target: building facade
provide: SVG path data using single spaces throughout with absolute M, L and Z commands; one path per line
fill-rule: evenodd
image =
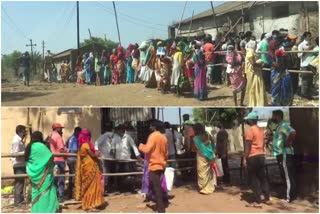
M 235 2 L 227 2 L 214 8 L 214 10 L 210 9 L 194 16 L 186 19 L 181 22 L 180 30 L 178 30 L 179 22 L 168 27 L 168 38 L 181 37 L 192 37 L 202 33 L 213 35 L 211 36 L 216 37 L 217 33 L 225 33 L 229 31 L 237 33 L 248 31 L 253 31 L 258 40 L 263 32 L 270 32 L 275 29 L 279 30 L 281 28 L 288 29 L 289 34 L 294 35 L 301 36 L 304 31 L 311 31 L 314 35 L 318 35 L 319 23 L 319 7 L 317 1 L 263 1 L 237 1 Z M 207 8 L 210 8 L 209 3 Z

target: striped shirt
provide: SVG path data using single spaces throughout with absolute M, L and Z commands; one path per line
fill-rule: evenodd
M 279 124 L 279 125 L 275 131 L 273 141 L 273 148 L 272 155 L 275 156 L 283 154 L 294 154 L 294 150 L 292 146 L 286 147 L 284 145 L 288 138 L 291 133 L 295 131 L 289 124 L 283 121 Z

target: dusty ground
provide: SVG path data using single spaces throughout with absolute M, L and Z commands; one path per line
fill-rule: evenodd
M 319 212 L 319 206 L 315 203 L 305 200 L 298 200 L 291 204 L 285 204 L 281 202 L 276 198 L 272 198 L 273 205 L 264 205 L 262 209 L 253 208 L 249 208 L 245 206 L 251 198 L 251 194 L 246 190 L 242 190 L 238 187 L 226 187 L 217 191 L 211 195 L 201 195 L 196 191 L 194 186 L 186 185 L 172 190 L 171 195 L 175 197 L 170 200 L 170 204 L 166 211 L 167 212 L 230 212 L 247 212 L 251 213 L 262 212 L 308 212 Z M 109 205 L 103 210 L 101 212 L 115 213 L 119 212 L 123 213 L 132 212 L 141 213 L 154 212 L 147 204 L 152 206 L 153 202 L 147 203 L 143 203 L 143 198 L 137 194 L 129 194 L 127 195 L 114 195 L 105 198 Z M 63 212 L 73 213 L 78 212 L 82 213 L 81 204 L 69 205 L 64 207 L 62 211 Z M 2 212 L 28 212 L 29 208 L 21 209 L 11 209 L 2 205 Z M 4 203 L 5 199 L 1 201 Z
M 208 100 L 202 102 L 194 99 L 192 94 L 187 94 L 181 97 L 177 97 L 172 94 L 161 95 L 156 89 L 146 89 L 143 84 L 128 84 L 105 86 L 89 86 L 85 85 L 79 86 L 72 83 L 68 84 L 63 84 L 39 82 L 32 82 L 30 87 L 26 87 L 21 83 L 14 84 L 12 83 L 2 83 L 2 105 L 5 106 L 233 106 L 234 104 L 231 89 L 226 86 L 209 86 L 209 95 Z M 318 100 L 309 101 L 295 95 L 293 106 L 318 106 Z M 268 103 L 271 104 L 271 98 L 268 94 Z

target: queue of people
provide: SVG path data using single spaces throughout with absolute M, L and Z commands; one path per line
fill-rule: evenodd
M 228 133 L 224 128 L 222 123 L 218 123 L 219 132 L 213 137 L 205 130 L 205 126 L 199 123 L 193 124 L 189 119 L 189 115 L 184 115 L 183 127 L 180 134 L 175 126 L 156 120 L 150 121 L 149 137 L 145 142 L 138 144 L 131 135 L 132 128 L 129 123 L 115 125 L 114 129 L 103 133 L 94 144 L 89 130 L 76 127 L 70 138 L 64 144 L 63 137 L 63 126 L 57 122 L 52 125 L 52 132 L 45 140 L 42 133 L 38 131 L 32 133 L 30 142 L 26 147 L 24 141 L 27 134 L 27 128 L 19 124 L 16 128 L 16 134 L 13 139 L 12 153 L 25 152 L 25 158 L 18 157 L 13 159 L 14 174 L 27 174 L 32 184 L 32 212 L 59 212 L 59 202 L 72 198 L 81 201 L 83 209 L 87 211 L 96 211 L 105 207 L 106 203 L 104 198 L 110 190 L 109 186 L 113 185 L 120 190 L 123 185 L 123 178 L 113 180 L 108 176 L 104 176 L 103 173 L 127 172 L 136 171 L 125 161 L 134 157 L 144 164 L 144 173 L 141 185 L 141 192 L 146 194 L 145 202 L 153 200 L 156 204 L 153 210 L 164 212 L 169 203 L 169 198 L 165 175 L 165 171 L 169 160 L 196 157 L 195 173 L 199 194 L 212 194 L 217 186 L 230 183 L 230 176 L 228 162 Z M 247 168 L 249 178 L 255 197 L 255 202 L 246 206 L 258 208 L 264 203 L 270 204 L 270 192 L 265 173 L 265 152 L 266 144 L 272 144 L 272 155 L 276 157 L 281 173 L 286 185 L 286 191 L 284 195 L 284 201 L 289 203 L 296 198 L 296 190 L 294 166 L 294 152 L 292 144 L 296 134 L 294 129 L 283 120 L 283 113 L 280 109 L 272 113 L 272 120 L 278 127 L 266 136 L 263 130 L 257 126 L 258 116 L 256 112 L 251 112 L 244 118 L 249 126 L 245 134 L 244 160 L 243 165 Z M 24 201 L 23 190 L 24 180 L 17 178 L 15 182 L 15 205 L 20 206 Z M 66 162 L 70 173 L 76 176 L 69 176 L 68 196 L 65 192 L 65 184 Z M 78 157 L 58 156 L 53 156 L 57 153 L 74 153 Z M 217 166 L 216 159 L 221 159 L 222 165 L 221 169 Z M 223 178 L 219 180 L 219 170 L 223 170 Z M 260 200 L 263 192 L 265 200 Z M 176 163 L 169 166 L 176 168 Z M 115 159 L 121 162 L 111 161 Z
M 287 106 L 292 104 L 293 96 L 296 92 L 305 98 L 312 99 L 313 82 L 317 81 L 319 38 L 315 38 L 315 44 L 311 39 L 311 32 L 305 32 L 301 37 L 289 35 L 287 30 L 281 29 L 267 33 L 263 33 L 259 42 L 251 31 L 237 34 L 231 33 L 222 39 L 218 39 L 221 35 L 213 39 L 211 35 L 199 36 L 191 40 L 182 39 L 176 40 L 153 40 L 145 41 L 140 44 L 129 44 L 126 50 L 122 45 L 111 51 L 104 50 L 100 53 L 90 52 L 78 57 L 73 73 L 68 62 L 64 61 L 58 70 L 53 63 L 48 72 L 49 79 L 61 82 L 73 81 L 71 77 L 79 84 L 98 85 L 144 83 L 146 87 L 155 88 L 163 94 L 171 92 L 181 95 L 186 91 L 193 92 L 195 98 L 199 100 L 206 100 L 208 96 L 208 83 L 215 84 L 222 84 L 225 75 L 233 93 L 235 106 L 241 105 L 254 106 L 264 106 L 268 105 L 279 106 Z M 288 73 L 288 69 L 302 70 L 302 74 Z M 267 102 L 267 93 L 272 93 L 272 103 Z M 315 51 L 300 53 L 287 53 L 287 51 Z M 248 103 L 244 103 L 245 96 L 248 96 Z M 303 72 L 312 70 L 312 74 Z M 238 96 L 240 92 L 240 103 Z

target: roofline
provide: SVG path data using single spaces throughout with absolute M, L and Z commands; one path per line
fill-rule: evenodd
M 194 17 L 196 17 L 202 14 L 203 13 L 209 12 L 209 14 L 205 15 L 201 16 L 203 17 L 194 18 L 193 19 L 193 21 L 196 20 L 205 18 L 213 15 L 212 10 L 213 9 L 210 9 L 206 10 L 194 15 Z M 215 14 L 216 16 L 220 16 L 227 13 L 236 11 L 241 10 L 241 9 L 237 7 L 239 6 L 235 6 L 234 8 L 220 12 L 220 13 Z M 272 3 L 274 1 L 243 1 L 242 5 L 243 4 L 249 3 L 251 2 L 256 4 L 253 6 L 260 5 L 268 3 Z M 181 21 L 181 24 L 187 23 L 192 20 L 191 19 L 192 17 L 189 17 Z M 217 7 L 221 7 L 224 5 L 232 3 L 230 2 L 226 2 L 222 4 L 214 7 L 214 9 L 219 8 Z M 170 28 L 178 26 L 180 22 L 178 22 L 169 26 Z M 243 7 L 243 9 L 247 9 L 249 7 L 247 6 L 248 7 Z M 239 1 L 232 1 L 235 2 L 241 2 Z M 280 2 L 282 2 L 281 0 Z

